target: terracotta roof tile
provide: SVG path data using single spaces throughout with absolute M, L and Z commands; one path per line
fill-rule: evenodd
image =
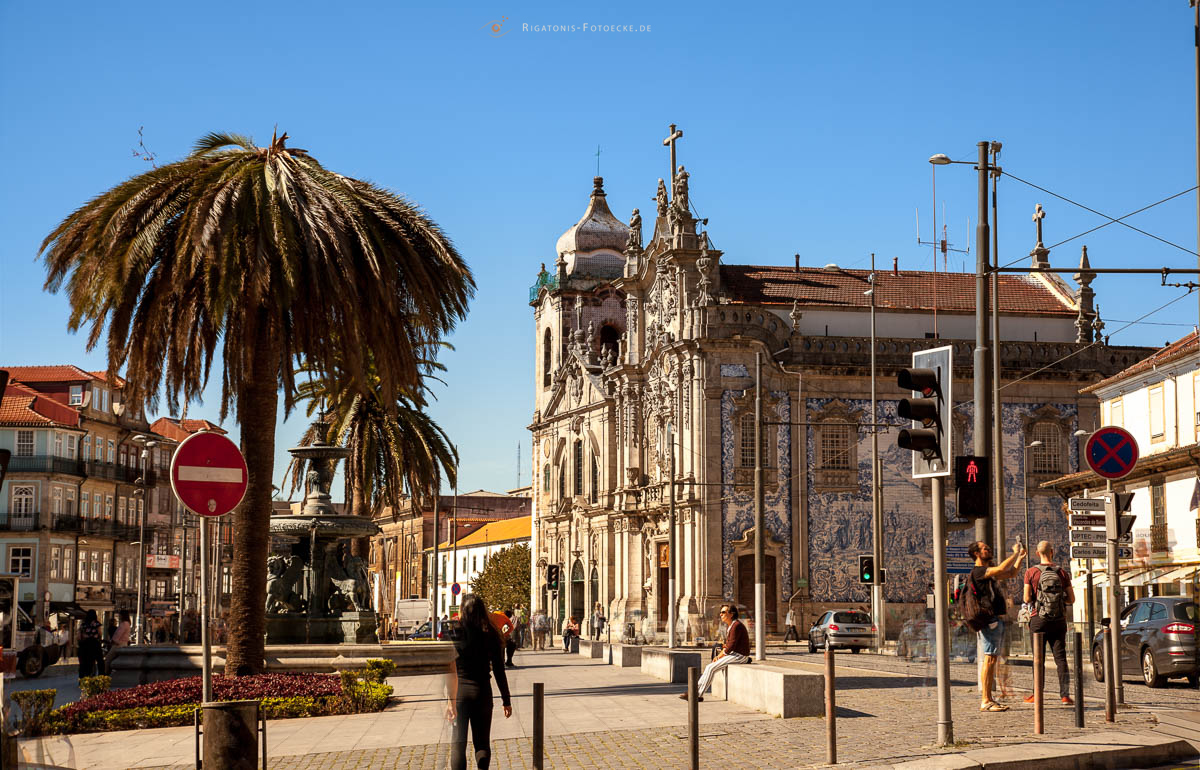
M 103 371 L 90 371 L 92 372 L 87 372 L 97 379 L 107 383 L 107 372 Z M 117 376 L 115 386 L 123 388 L 126 382 L 124 378 Z
M 77 427 L 80 423 L 79 412 L 16 382 L 10 384 L 3 399 L 0 403 L 0 424 L 7 426 L 52 426 Z
M 722 264 L 720 268 L 722 284 L 736 304 L 791 304 L 798 299 L 801 306 L 835 308 L 868 308 L 871 299 L 863 294 L 870 286 L 867 280 L 870 270 L 827 270 L 809 267 L 761 266 Z M 975 312 L 975 275 L 970 273 L 878 270 L 877 278 L 876 308 L 929 311 L 933 309 L 936 298 L 936 309 L 951 312 Z M 1001 312 L 1075 317 L 1078 312 L 1033 277 L 1006 274 L 1000 276 Z
M 172 440 L 181 442 L 194 433 L 204 430 L 225 434 L 227 432 L 219 426 L 203 419 L 182 419 L 167 417 L 161 417 L 154 421 L 150 427 L 151 431 Z
M 531 538 L 531 516 L 524 516 L 514 518 L 494 521 L 485 525 L 474 532 L 464 536 L 458 540 L 457 546 L 461 548 L 465 547 L 512 541 Z M 450 541 L 439 544 L 439 549 L 452 547 Z
M 76 382 L 80 381 L 103 380 L 102 372 L 100 377 L 73 365 L 50 365 L 48 366 L 0 366 L 9 371 L 11 380 L 30 383 L 47 382 Z
M 1186 336 L 1161 348 L 1157 352 L 1114 375 L 1082 389 L 1080 393 L 1089 393 L 1118 381 L 1152 369 L 1157 366 L 1164 364 L 1194 352 L 1200 349 L 1200 333 L 1194 330 Z

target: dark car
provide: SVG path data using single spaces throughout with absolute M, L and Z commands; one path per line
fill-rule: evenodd
M 818 647 L 834 649 L 841 648 L 855 652 L 872 646 L 876 629 L 867 613 L 857 610 L 843 610 L 829 611 L 820 616 L 809 631 L 809 653 L 815 653 Z
M 1196 657 L 1196 606 L 1190 598 L 1177 596 L 1160 596 L 1135 600 L 1126 607 L 1120 617 L 1120 644 L 1122 673 L 1141 670 L 1143 681 L 1150 687 L 1162 687 L 1169 678 L 1186 678 L 1193 687 L 1200 681 Z M 1092 659 L 1095 678 L 1099 681 L 1104 681 L 1102 646 L 1103 632 L 1099 632 L 1092 643 Z
M 430 628 L 431 624 L 430 621 L 425 621 L 412 633 L 406 638 L 409 640 L 431 640 Z M 437 640 L 446 640 L 451 630 L 457 627 L 458 620 L 449 620 L 447 621 L 438 621 L 439 631 L 437 636 Z

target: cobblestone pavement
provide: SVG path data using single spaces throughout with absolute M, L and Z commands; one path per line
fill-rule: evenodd
M 936 738 L 937 691 L 914 678 L 853 672 L 842 669 L 838 681 L 839 762 L 869 766 L 905 761 L 942 752 L 931 745 Z M 701 725 L 701 762 L 714 767 L 733 755 L 740 766 L 751 768 L 805 768 L 825 765 L 825 723 L 823 718 L 749 720 Z M 546 736 L 547 768 L 676 768 L 687 767 L 687 729 L 683 725 L 645 729 L 611 730 Z M 1033 741 L 1033 708 L 1022 703 L 1020 696 L 1009 697 L 1010 712 L 979 713 L 978 696 L 965 685 L 952 687 L 954 732 L 959 744 L 952 751 Z M 436 770 L 447 767 L 445 742 L 411 746 L 273 757 L 271 767 L 281 770 L 418 768 Z M 1102 708 L 1089 703 L 1084 730 L 1073 728 L 1073 710 L 1055 706 L 1046 709 L 1046 735 L 1040 739 L 1066 738 L 1105 728 Z M 530 768 L 530 740 L 524 737 L 493 741 L 493 768 Z M 1152 728 L 1154 718 L 1146 712 L 1131 710 L 1120 713 L 1113 729 Z M 865 662 L 869 656 L 857 656 L 851 661 L 839 657 L 839 664 Z

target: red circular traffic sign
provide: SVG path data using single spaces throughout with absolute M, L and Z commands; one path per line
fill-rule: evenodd
M 236 444 L 224 435 L 212 432 L 200 432 L 190 436 L 181 443 L 175 452 L 171 465 L 171 485 L 176 495 L 189 510 L 200 515 L 213 517 L 228 514 L 242 501 L 247 488 L 248 470 L 244 457 Z
M 1093 471 L 1104 478 L 1117 479 L 1124 477 L 1132 471 L 1139 457 L 1138 445 L 1132 434 L 1122 428 L 1114 426 L 1105 426 L 1093 433 L 1085 446 L 1085 458 L 1088 465 Z

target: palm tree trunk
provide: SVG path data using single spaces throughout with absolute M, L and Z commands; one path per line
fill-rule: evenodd
M 352 480 L 351 489 L 352 498 L 351 503 L 351 512 L 353 516 L 370 517 L 371 513 L 368 501 L 368 497 L 362 477 L 358 477 Z M 353 538 L 351 545 L 351 554 L 365 559 L 369 559 L 369 537 Z
M 278 399 L 279 342 L 269 327 L 264 314 L 260 314 L 258 328 L 255 333 L 254 358 L 239 389 L 237 409 L 241 433 L 241 445 L 248 467 L 248 487 L 244 500 L 233 513 L 234 549 L 231 568 L 232 590 L 225 674 L 239 676 L 262 673 L 264 669 L 266 576 L 268 556 L 276 418 Z

